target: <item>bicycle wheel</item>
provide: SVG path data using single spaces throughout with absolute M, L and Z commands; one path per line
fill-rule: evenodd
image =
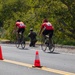
M 49 50 L 51 53 L 54 52 L 55 48 L 55 46 L 53 42 L 53 40 L 51 44 L 50 42 L 48 47 L 49 49 Z
M 20 42 L 18 41 L 16 41 L 16 47 L 19 48 L 20 44 Z
M 24 39 L 21 43 L 21 46 L 23 50 L 25 47 L 25 42 Z
M 46 45 L 45 41 L 43 37 L 41 40 L 41 49 L 45 52 L 47 48 L 47 43 Z

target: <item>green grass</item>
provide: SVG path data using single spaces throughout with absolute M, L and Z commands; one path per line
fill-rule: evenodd
M 11 40 L 0 38 L 0 41 L 9 41 Z

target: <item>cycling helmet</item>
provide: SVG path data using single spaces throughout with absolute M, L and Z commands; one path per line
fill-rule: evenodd
M 20 22 L 20 20 L 15 21 L 18 22 Z
M 48 20 L 46 19 L 44 19 L 43 22 L 48 22 Z

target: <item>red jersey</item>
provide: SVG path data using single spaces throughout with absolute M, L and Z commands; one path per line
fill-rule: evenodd
M 26 27 L 24 23 L 22 22 L 16 22 L 16 26 L 19 28 L 25 28 Z
M 42 29 L 45 28 L 47 30 L 54 30 L 54 29 L 51 23 L 49 22 L 44 22 L 41 27 Z

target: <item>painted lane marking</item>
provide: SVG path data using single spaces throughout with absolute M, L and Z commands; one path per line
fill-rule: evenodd
M 40 67 L 42 68 L 35 67 L 35 68 L 46 71 L 59 74 L 66 75 L 75 75 L 75 73 L 72 73 L 64 71 L 53 69 L 45 67 Z M 3 60 L 2 61 L 14 64 L 27 67 L 32 68 L 33 65 L 25 63 L 14 61 L 5 59 Z

